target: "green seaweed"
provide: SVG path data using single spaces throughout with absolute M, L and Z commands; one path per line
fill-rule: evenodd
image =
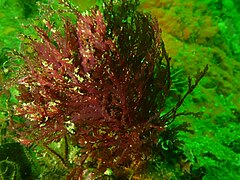
M 31 157 L 27 149 L 18 143 L 6 143 L 0 145 L 0 158 L 1 176 L 5 178 L 7 180 L 8 178 L 11 179 L 29 179 L 34 179 L 34 170 L 31 168 L 35 168 L 34 167 L 32 163 Z

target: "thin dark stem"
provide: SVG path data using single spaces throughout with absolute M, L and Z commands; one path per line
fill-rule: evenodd
M 66 163 L 68 160 L 68 155 L 69 151 L 68 144 L 67 136 L 65 134 L 64 138 L 65 146 L 65 151 L 64 155 L 65 157 L 64 156 Z
M 62 156 L 52 149 L 47 145 L 44 145 L 45 148 L 49 151 L 56 157 L 59 159 L 63 166 L 67 169 L 69 168 L 67 164 Z

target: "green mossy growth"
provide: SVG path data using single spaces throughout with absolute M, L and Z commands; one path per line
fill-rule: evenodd
M 7 180 L 14 179 L 18 180 L 19 178 L 22 179 L 26 179 L 30 180 L 33 179 L 33 175 L 31 159 L 29 154 L 26 149 L 21 145 L 18 143 L 8 143 L 0 145 L 0 174 L 2 178 Z

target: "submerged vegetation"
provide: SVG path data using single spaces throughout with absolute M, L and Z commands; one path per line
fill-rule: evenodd
M 61 171 L 61 176 L 66 176 L 70 179 L 97 178 L 108 176 L 122 177 L 131 179 L 132 176 L 140 177 L 147 163 L 158 165 L 155 160 L 159 158 L 163 161 L 171 159 L 171 154 L 178 154 L 177 160 L 181 161 L 182 153 L 179 149 L 182 143 L 177 137 L 179 131 L 192 132 L 188 128 L 189 124 L 185 123 L 172 126 L 172 122 L 179 116 L 186 115 L 200 116 L 198 112 L 177 112 L 185 99 L 195 88 L 206 73 L 208 69 L 207 65 L 194 79 L 188 77 L 187 91 L 181 95 L 176 95 L 177 99 L 174 106 L 166 110 L 166 101 L 170 95 L 171 85 L 170 58 L 166 51 L 157 20 L 150 15 L 137 9 L 139 4 L 139 0 L 119 1 L 105 0 L 101 7 L 97 6 L 81 14 L 78 9 L 65 1 L 54 8 L 47 6 L 43 8 L 45 14 L 39 18 L 37 23 L 28 27 L 34 29 L 36 33 L 22 36 L 23 42 L 21 50 L 13 53 L 12 59 L 18 62 L 24 61 L 18 73 L 5 86 L 13 85 L 12 93 L 17 97 L 17 102 L 13 101 L 9 111 L 9 126 L 17 141 L 35 151 L 41 162 L 43 150 L 47 150 L 49 156 L 55 157 L 65 171 Z M 7 90 L 2 91 L 7 94 Z

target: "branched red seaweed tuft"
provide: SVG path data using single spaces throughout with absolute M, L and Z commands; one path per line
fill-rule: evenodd
M 49 21 L 45 20 L 46 29 L 34 26 L 41 40 L 36 40 L 29 37 L 30 42 L 27 46 L 32 47 L 33 53 L 24 50 L 20 56 L 26 61 L 26 75 L 19 80 L 19 104 L 15 109 L 16 115 L 24 117 L 24 122 L 11 124 L 15 129 L 21 127 L 20 135 L 36 142 L 42 141 L 46 145 L 53 141 L 57 141 L 67 136 L 79 144 L 83 151 L 81 162 L 78 167 L 82 172 L 88 156 L 97 161 L 99 171 L 104 172 L 107 167 L 114 169 L 120 166 L 126 166 L 149 155 L 151 147 L 157 142 L 158 134 L 178 115 L 176 112 L 189 92 L 184 96 L 174 108 L 165 115 L 161 115 L 170 87 L 170 72 L 169 67 L 170 59 L 166 53 L 157 21 L 149 15 L 133 10 L 136 8 L 123 3 L 117 8 L 130 8 L 126 10 L 133 14 L 125 21 L 115 12 L 120 12 L 113 3 L 105 4 L 107 10 L 102 13 L 97 7 L 86 14 L 82 14 L 72 8 L 68 7 L 76 15 L 76 23 L 66 17 L 62 19 L 64 25 L 63 32 L 56 27 Z M 189 84 L 189 89 L 194 88 L 205 72 L 202 73 L 195 85 Z M 77 176 L 77 169 L 73 170 L 70 176 Z

